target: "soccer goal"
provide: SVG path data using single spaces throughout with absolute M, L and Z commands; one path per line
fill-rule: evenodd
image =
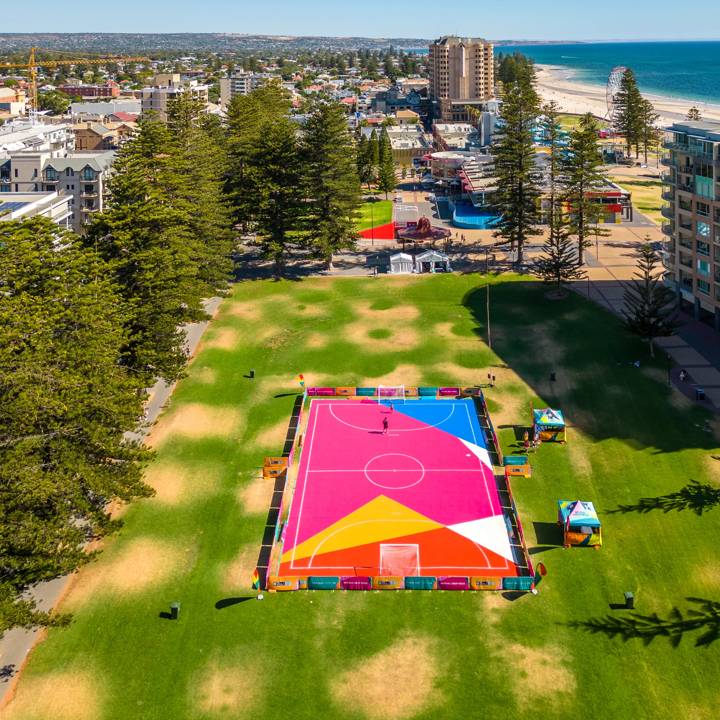
M 381 576 L 396 576 L 403 577 L 420 575 L 419 548 L 418 544 L 380 544 L 380 557 L 379 564 Z
M 406 398 L 405 393 L 405 386 L 403 385 L 392 386 L 380 385 L 378 388 L 378 398 L 381 403 L 384 401 L 397 400 L 404 402 Z

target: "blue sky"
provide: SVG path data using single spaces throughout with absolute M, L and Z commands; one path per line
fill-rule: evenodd
M 298 35 L 330 35 L 384 37 L 434 37 L 444 34 L 472 35 L 495 39 L 705 39 L 720 38 L 720 6 L 717 0 L 692 0 L 692 15 L 678 23 L 679 4 L 673 0 L 605 0 L 502 0 L 498 3 L 475 0 L 357 0 L 351 3 L 340 0 L 123 0 L 119 3 L 92 3 L 81 12 L 74 3 L 58 4 L 57 0 L 33 0 L 29 3 L 5 0 L 0 11 L 0 32 L 225 32 Z

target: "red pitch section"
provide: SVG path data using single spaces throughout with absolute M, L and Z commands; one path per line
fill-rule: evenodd
M 471 400 L 419 399 L 393 403 L 394 411 L 375 402 L 348 400 L 312 400 L 296 486 L 288 520 L 282 534 L 284 546 L 278 575 L 366 575 L 401 574 L 428 575 L 479 575 L 512 576 L 518 575 L 485 443 Z M 389 421 L 386 433 L 383 428 L 383 419 Z
M 393 221 L 389 223 L 364 230 L 359 233 L 362 238 L 366 239 L 387 240 L 395 239 L 395 225 Z

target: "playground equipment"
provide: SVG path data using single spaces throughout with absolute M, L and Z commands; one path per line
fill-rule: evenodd
M 531 468 L 528 457 L 524 455 L 515 455 L 513 456 L 504 456 L 504 465 L 506 478 L 511 476 L 516 477 L 520 477 L 531 478 Z
M 558 524 L 563 527 L 564 547 L 577 546 L 590 546 L 599 548 L 602 544 L 601 524 L 596 511 L 592 502 L 563 500 L 558 500 Z
M 534 439 L 544 442 L 553 441 L 565 443 L 567 439 L 566 434 L 566 427 L 562 411 L 549 408 L 539 409 L 532 409 L 533 423 L 533 435 Z

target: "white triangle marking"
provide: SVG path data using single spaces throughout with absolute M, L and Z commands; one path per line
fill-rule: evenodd
M 449 529 L 467 538 L 473 542 L 486 548 L 510 561 L 514 562 L 509 540 L 505 521 L 503 515 L 497 515 L 448 526 Z
M 480 461 L 482 463 L 492 471 L 493 467 L 487 449 L 481 447 L 475 444 L 460 438 L 458 438 Z

